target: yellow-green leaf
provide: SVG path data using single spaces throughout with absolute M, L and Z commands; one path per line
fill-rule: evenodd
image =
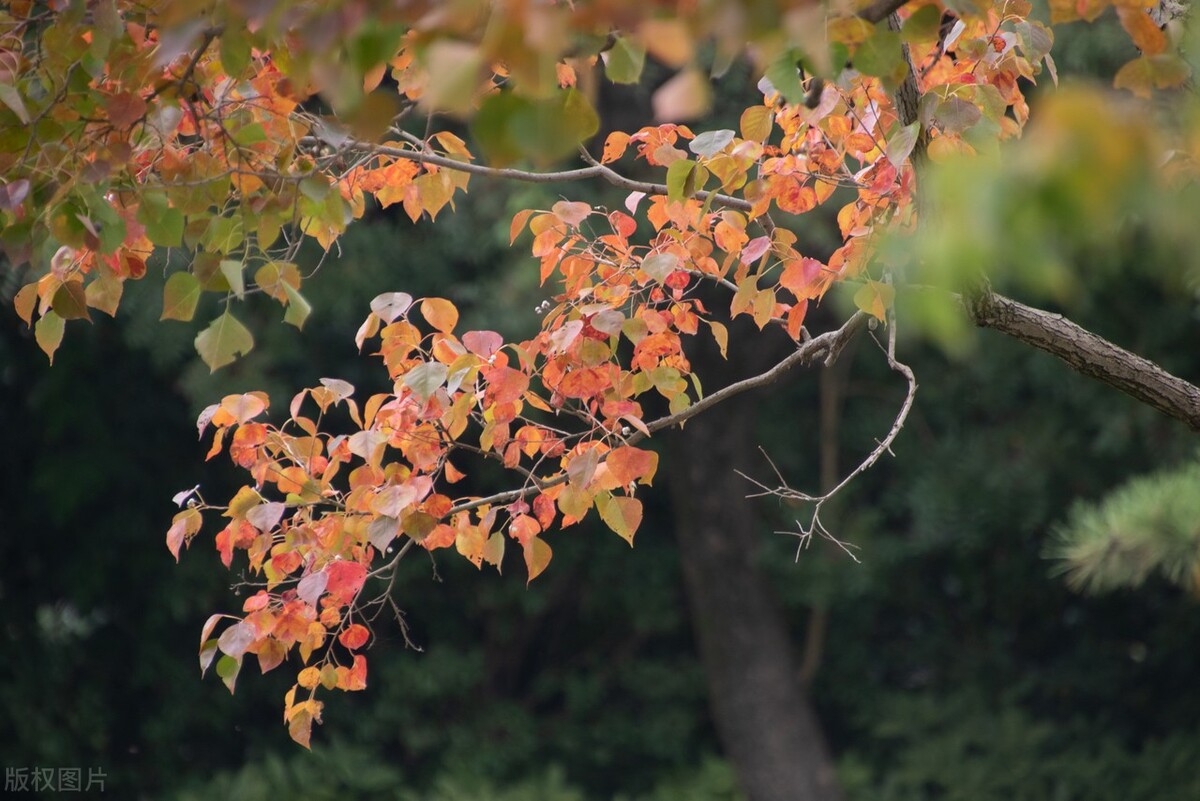
M 885 320 L 887 308 L 891 306 L 894 299 L 895 291 L 893 286 L 880 282 L 869 280 L 854 294 L 854 301 L 857 307 L 866 313 L 871 315 L 881 321 Z
M 47 355 L 52 365 L 54 354 L 62 340 L 65 322 L 55 311 L 49 310 L 35 323 L 35 338 L 39 346 Z
M 285 282 L 281 282 L 282 287 L 288 299 L 288 304 L 284 318 L 285 322 L 301 330 L 311 311 L 311 305 L 296 288 Z
M 740 129 L 742 138 L 753 141 L 764 142 L 770 135 L 773 123 L 773 111 L 767 107 L 761 105 L 748 108 L 742 113 L 740 121 Z
M 99 277 L 88 284 L 85 290 L 86 301 L 88 306 L 95 308 L 114 317 L 123 293 L 123 282 L 115 277 L 106 275 Z
M 254 341 L 250 331 L 227 310 L 195 338 L 195 346 L 200 356 L 212 371 L 231 363 L 239 356 L 245 356 L 253 347 Z
M 603 54 L 606 75 L 612 83 L 627 84 L 634 84 L 639 82 L 644 65 L 646 53 L 646 49 L 642 44 L 627 36 L 618 37 L 610 49 Z
M 219 267 L 219 271 L 226 279 L 232 292 L 240 299 L 244 298 L 245 286 L 243 269 L 243 265 L 240 261 L 234 260 L 221 260 Z
M 641 502 L 635 498 L 620 496 L 616 496 L 603 492 L 596 495 L 596 506 L 601 518 L 607 526 L 624 539 L 632 546 L 635 534 L 641 522 L 643 513 Z
M 190 272 L 177 272 L 169 277 L 164 285 L 163 294 L 163 310 L 160 320 L 173 319 L 183 321 L 190 321 L 193 317 L 201 292 L 199 280 Z

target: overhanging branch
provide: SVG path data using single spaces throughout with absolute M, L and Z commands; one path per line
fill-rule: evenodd
M 1183 422 L 1193 431 L 1200 431 L 1200 387 L 1169 373 L 1154 363 L 1116 345 L 1060 315 L 1033 308 L 993 292 L 987 290 L 964 302 L 973 323 L 980 327 L 993 329 L 1054 355 L 1078 372 L 1112 386 L 1167 415 Z

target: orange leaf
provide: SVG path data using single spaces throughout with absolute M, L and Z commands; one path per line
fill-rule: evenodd
M 640 479 L 641 483 L 650 485 L 658 467 L 658 454 L 652 451 L 644 450 L 629 446 L 623 446 L 615 449 L 608 454 L 606 462 L 608 468 L 621 486 L 626 486 Z
M 306 689 L 312 689 L 316 687 L 320 679 L 320 671 L 318 668 L 309 666 L 300 671 L 297 679 L 300 686 Z
M 552 556 L 552 548 L 539 537 L 534 537 L 523 544 L 523 550 L 528 572 L 527 584 L 543 572 L 551 560 Z
M 365 657 L 360 654 L 356 654 L 351 668 L 343 675 L 341 671 L 345 671 L 345 668 L 339 668 L 338 687 L 347 691 L 358 691 L 366 689 L 367 679 L 367 662 Z
M 287 649 L 278 639 L 268 638 L 258 648 L 257 655 L 261 672 L 265 673 L 279 666 L 286 657 Z
M 530 540 L 537 536 L 543 529 L 536 519 L 528 515 L 520 514 L 513 518 L 509 528 L 509 534 L 523 546 L 526 546 Z
M 605 165 L 621 158 L 625 151 L 630 140 L 629 134 L 619 131 L 613 131 L 606 139 L 601 161 Z
M 369 633 L 365 626 L 358 624 L 352 624 L 340 634 L 338 638 L 340 643 L 349 650 L 356 650 L 362 647 L 369 639 Z
M 534 209 L 525 209 L 514 215 L 510 228 L 510 245 L 514 243 L 516 238 L 524 229 L 530 216 L 534 213 Z
M 441 298 L 427 298 L 421 301 L 420 310 L 425 319 L 436 329 L 445 333 L 451 333 L 456 325 L 459 315 L 458 311 L 452 302 Z

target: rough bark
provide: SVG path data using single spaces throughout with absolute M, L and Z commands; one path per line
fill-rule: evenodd
M 800 670 L 786 623 L 756 554 L 770 530 L 759 523 L 754 502 L 745 497 L 749 487 L 734 469 L 753 473 L 763 466 L 756 449 L 755 417 L 761 399 L 750 393 L 729 400 L 720 411 L 696 416 L 680 431 L 670 435 L 670 479 L 677 535 L 693 625 L 705 667 L 712 713 L 719 735 L 749 801 L 839 801 L 842 796 L 820 725 L 799 680 Z M 693 365 L 707 377 L 725 372 L 729 363 L 737 364 L 742 374 L 760 370 L 773 354 L 758 341 L 756 351 L 742 344 L 755 338 L 731 339 L 730 363 L 702 355 L 693 356 Z
M 1200 388 L 1167 372 L 1151 361 L 1132 353 L 1081 327 L 1062 316 L 1030 307 L 985 289 L 964 301 L 969 314 L 977 326 L 994 329 L 1056 356 L 1077 371 L 1116 388 L 1167 415 L 1186 423 L 1193 431 L 1200 431 Z

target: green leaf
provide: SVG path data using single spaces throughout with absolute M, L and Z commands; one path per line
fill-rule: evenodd
M 234 361 L 239 356 L 244 356 L 253 348 L 254 340 L 249 330 L 227 310 L 195 338 L 196 350 L 212 372 Z
M 235 658 L 224 654 L 217 662 L 216 667 L 217 674 L 222 680 L 232 694 L 235 688 L 236 682 L 242 663 L 242 657 Z
M 532 101 L 504 91 L 492 95 L 486 99 L 473 119 L 472 131 L 490 162 L 504 165 L 525 156 L 537 163 L 548 163 L 574 152 L 579 144 L 594 135 L 599 126 L 599 118 L 585 96 L 574 90 L 567 90 L 545 100 Z
M 235 144 L 242 147 L 247 147 L 267 140 L 267 135 L 263 126 L 261 123 L 252 123 L 238 128 L 231 133 L 231 138 Z
M 671 163 L 668 168 L 666 181 L 669 199 L 673 201 L 681 201 L 686 199 L 690 193 L 687 192 L 689 178 L 692 178 L 696 167 L 696 163 L 686 159 L 679 159 Z
M 864 74 L 878 77 L 889 90 L 894 90 L 904 79 L 907 73 L 907 64 L 903 56 L 900 35 L 885 28 L 880 24 L 871 38 L 860 44 L 854 53 L 853 60 L 855 69 Z
M 426 362 L 411 369 L 403 377 L 402 384 L 410 389 L 424 401 L 429 399 L 437 389 L 444 384 L 448 375 L 448 367 L 440 362 Z
M 646 53 L 645 47 L 629 37 L 619 37 L 613 46 L 604 54 L 605 68 L 606 74 L 611 82 L 621 84 L 635 84 L 639 82 L 644 65 Z
M 933 42 L 938 38 L 941 22 L 942 11 L 939 7 L 932 5 L 922 7 L 915 12 L 904 22 L 901 32 L 901 37 L 904 42 L 911 44 L 919 44 Z
M 800 58 L 798 51 L 786 51 L 778 56 L 767 68 L 764 75 L 776 92 L 782 95 L 789 103 L 796 104 L 803 103 L 805 98 L 805 91 L 801 81 L 798 65 Z
M 221 36 L 219 52 L 221 63 L 227 74 L 236 79 L 245 69 L 249 64 L 251 53 L 251 46 L 244 30 L 240 29 L 236 26 L 228 25 Z
M 97 278 L 87 285 L 85 292 L 87 305 L 109 314 L 114 317 L 123 293 L 124 282 L 114 277 L 105 275 Z
M 243 265 L 240 261 L 234 260 L 222 260 L 219 265 L 219 271 L 226 279 L 232 292 L 240 299 L 244 298 L 245 286 L 243 269 Z
M 472 133 L 487 161 L 494 165 L 503 166 L 519 160 L 525 154 L 525 149 L 512 130 L 513 121 L 519 114 L 530 113 L 531 103 L 509 91 L 502 91 L 486 97 L 477 113 L 472 117 L 471 124 Z
M 982 113 L 978 106 L 958 97 L 950 97 L 938 104 L 934 115 L 936 124 L 946 133 L 961 133 L 975 126 L 982 119 Z
M 145 228 L 146 236 L 156 245 L 164 247 L 177 247 L 181 245 L 185 225 L 184 216 L 180 210 L 169 207 L 165 196 L 157 193 L 145 195 L 137 217 Z
M 62 341 L 65 323 L 62 318 L 51 309 L 35 322 L 35 339 L 40 348 L 47 354 L 52 365 L 54 354 Z
M 887 142 L 887 157 L 892 164 L 899 168 L 911 153 L 916 143 L 919 134 L 920 122 L 913 122 L 907 126 L 894 130 L 889 136 Z
M 164 284 L 163 293 L 163 310 L 160 320 L 170 319 L 184 321 L 192 321 L 201 292 L 200 282 L 191 272 L 178 272 L 171 275 Z
M 286 282 L 281 282 L 284 291 L 288 299 L 288 304 L 284 318 L 285 322 L 301 330 L 311 311 L 311 305 L 301 294 L 298 290 Z

